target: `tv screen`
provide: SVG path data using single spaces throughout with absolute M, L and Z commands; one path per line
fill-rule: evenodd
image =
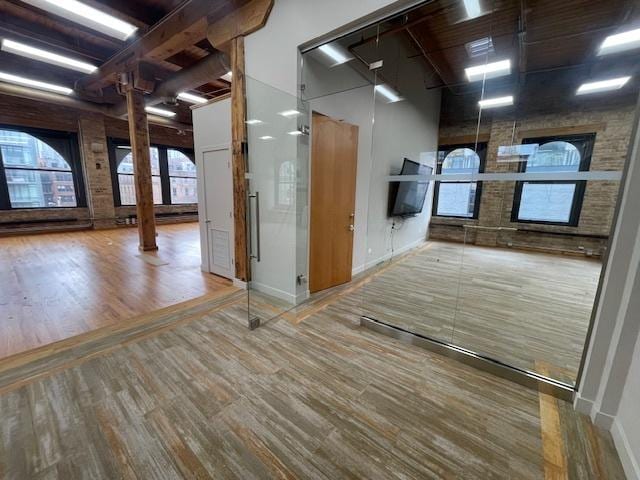
M 406 182 L 397 182 L 394 187 L 395 195 L 391 196 L 391 202 L 390 216 L 404 216 L 415 215 L 421 213 L 423 208 L 430 181 L 408 181 Z M 429 166 L 405 158 L 400 175 L 431 175 L 433 169 Z

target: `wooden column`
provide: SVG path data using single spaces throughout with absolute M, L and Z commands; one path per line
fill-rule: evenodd
M 126 93 L 129 128 L 134 167 L 134 176 L 135 180 L 137 217 L 139 237 L 139 249 L 144 251 L 157 250 L 152 181 L 150 155 L 150 144 L 147 118 L 143 93 L 130 87 Z
M 246 207 L 247 181 L 244 176 L 247 170 L 245 154 L 245 147 L 247 139 L 246 120 L 246 87 L 244 69 L 245 65 L 244 54 L 244 36 L 237 36 L 230 41 L 229 48 L 232 75 L 231 92 L 232 132 L 232 158 L 234 205 L 235 242 L 235 263 L 236 277 L 244 281 L 248 280 L 250 275 L 247 254 L 247 238 L 248 234 L 246 222 Z

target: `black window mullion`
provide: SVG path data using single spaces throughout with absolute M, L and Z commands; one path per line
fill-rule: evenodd
M 0 148 L 0 210 L 7 210 L 11 209 L 7 180 L 2 155 L 2 151 Z
M 162 205 L 171 205 L 171 200 L 170 183 L 168 165 L 168 158 L 167 151 L 166 147 L 157 147 L 159 154 L 159 159 L 160 175 L 162 195 Z

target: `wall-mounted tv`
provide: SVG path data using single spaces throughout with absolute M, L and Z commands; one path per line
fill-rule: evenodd
M 390 187 L 389 210 L 389 216 L 393 217 L 398 216 L 409 216 L 416 215 L 422 212 L 426 196 L 429 186 L 430 181 L 408 181 L 406 182 L 391 182 Z M 405 158 L 400 175 L 414 175 L 427 176 L 432 174 L 432 167 Z

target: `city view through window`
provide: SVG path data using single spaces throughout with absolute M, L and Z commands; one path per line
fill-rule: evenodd
M 5 173 L 11 208 L 34 208 L 73 207 L 77 206 L 77 199 L 71 166 L 54 148 L 37 138 L 24 132 L 0 129 L 0 153 Z

